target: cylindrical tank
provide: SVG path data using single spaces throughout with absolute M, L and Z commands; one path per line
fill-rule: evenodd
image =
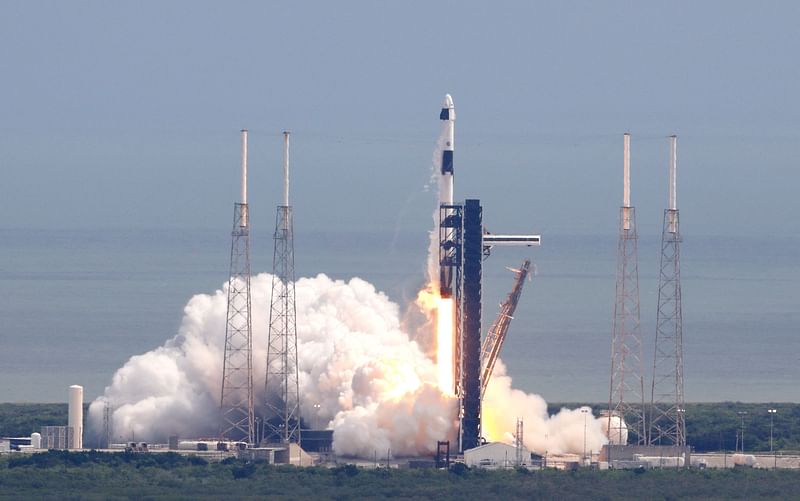
M 616 412 L 612 412 L 609 417 L 609 411 L 600 411 L 600 418 L 602 422 L 603 431 L 611 445 L 622 445 L 627 444 L 628 436 L 628 429 L 623 417 Z
M 42 438 L 40 433 L 35 432 L 31 434 L 31 445 L 33 449 L 40 449 L 41 447 L 41 442 Z
M 68 446 L 69 449 L 83 449 L 83 387 L 78 385 L 72 385 L 69 389 L 68 427 L 71 429 L 72 439 Z
M 757 464 L 756 459 L 754 455 L 746 454 L 734 454 L 732 457 L 734 465 L 737 466 L 755 467 Z

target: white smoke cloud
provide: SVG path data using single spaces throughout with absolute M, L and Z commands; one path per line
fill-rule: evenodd
M 414 341 L 401 329 L 399 307 L 368 283 L 358 278 L 346 282 L 319 275 L 296 282 L 297 324 L 301 403 L 301 414 L 309 426 L 333 426 L 334 446 L 339 454 L 370 457 L 378 450 L 380 454 L 407 455 L 434 452 L 437 440 L 453 437 L 456 408 L 455 401 L 442 395 L 435 387 L 435 366 Z M 102 432 L 104 402 L 109 401 L 113 408 L 114 438 L 118 440 L 164 441 L 172 433 L 185 437 L 207 437 L 216 435 L 221 378 L 227 294 L 225 287 L 212 295 L 198 294 L 188 302 L 178 334 L 159 348 L 133 357 L 116 372 L 104 394 L 90 405 L 87 430 L 97 438 Z M 266 273 L 252 278 L 254 377 L 257 392 L 263 391 L 267 338 L 266 317 L 272 277 Z
M 302 415 L 309 426 L 331 426 L 334 430 L 334 449 L 341 455 L 365 457 L 392 455 L 432 454 L 437 440 L 456 438 L 456 401 L 441 394 L 436 387 L 435 365 L 401 327 L 399 307 L 358 277 L 346 282 L 320 275 L 297 281 L 297 323 Z M 115 441 L 136 440 L 163 442 L 172 433 L 185 437 L 210 437 L 216 435 L 227 297 L 225 288 L 210 295 L 197 294 L 188 301 L 178 334 L 153 351 L 134 356 L 115 373 L 103 396 L 90 405 L 87 432 L 98 438 L 102 430 L 104 401 L 112 403 Z M 549 417 L 543 398 L 514 389 L 502 361 L 498 361 L 483 404 L 484 436 L 489 440 L 511 442 L 517 416 L 525 421 L 525 446 L 540 453 L 579 452 L 583 449 L 584 416 L 579 410 L 566 410 Z M 261 274 L 252 278 L 254 344 L 254 377 L 257 393 L 263 390 L 267 337 L 266 307 L 271 289 L 271 275 Z M 587 450 L 599 450 L 605 440 L 600 419 L 587 416 Z
M 517 418 L 523 420 L 523 443 L 530 450 L 540 454 L 581 453 L 584 449 L 584 436 L 587 452 L 598 451 L 608 441 L 604 432 L 604 420 L 594 417 L 588 407 L 588 414 L 584 414 L 581 409 L 562 409 L 557 414 L 550 416 L 547 412 L 547 404 L 542 397 L 512 388 L 512 380 L 506 373 L 506 366 L 498 358 L 482 404 L 482 425 L 485 438 L 489 441 L 513 442 Z

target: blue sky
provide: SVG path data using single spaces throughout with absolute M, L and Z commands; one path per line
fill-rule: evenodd
M 679 134 L 679 200 L 684 234 L 726 235 L 739 233 L 800 235 L 799 212 L 800 90 L 800 5 L 795 2 L 207 2 L 6 1 L 0 5 L 0 227 L 192 227 L 227 228 L 238 187 L 239 128 L 251 129 L 251 205 L 255 224 L 270 228 L 280 191 L 281 129 L 292 129 L 292 193 L 297 225 L 307 229 L 420 229 L 429 227 L 435 197 L 426 191 L 442 96 L 451 92 L 456 104 L 456 197 L 482 198 L 486 224 L 495 230 L 615 234 L 621 195 L 622 132 L 632 132 L 633 198 L 642 232 L 659 233 L 667 186 L 667 135 Z

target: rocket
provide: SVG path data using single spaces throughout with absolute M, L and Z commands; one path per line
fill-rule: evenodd
M 453 198 L 454 156 L 454 133 L 455 111 L 452 97 L 446 93 L 439 116 L 442 126 L 440 140 L 441 154 L 439 188 L 440 218 L 440 275 L 439 280 L 440 296 L 444 298 L 451 297 L 453 293 L 452 289 L 454 258 L 453 249 L 447 246 L 452 243 L 444 236 L 448 233 L 448 229 L 458 224 L 452 219 L 456 217 L 452 212 Z
M 442 125 L 442 131 L 441 136 L 443 144 L 440 172 L 440 205 L 453 205 L 454 149 L 454 132 L 455 112 L 452 97 L 446 93 L 440 114 L 440 118 Z

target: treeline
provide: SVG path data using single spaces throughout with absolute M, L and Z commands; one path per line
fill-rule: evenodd
M 333 468 L 278 466 L 231 459 L 216 464 L 171 453 L 73 453 L 52 451 L 28 456 L 0 457 L 0 499 L 272 499 L 276 500 L 329 499 L 494 499 L 701 499 L 706 500 L 751 499 L 788 499 L 800 492 L 800 472 L 789 470 L 754 470 L 750 469 L 702 470 L 590 471 L 475 470 L 460 466 L 449 471 L 429 469 L 419 470 L 360 469 L 352 465 L 344 465 Z
M 775 450 L 786 451 L 800 451 L 800 404 L 790 403 L 755 403 L 721 402 L 719 403 L 686 403 L 685 408 L 685 415 L 687 442 L 697 452 L 707 452 L 727 450 L 732 451 L 741 448 L 742 422 L 744 423 L 744 441 L 745 451 L 756 452 L 768 452 L 770 448 L 770 414 L 766 410 L 774 408 L 773 445 Z M 585 404 L 591 407 L 596 415 L 608 408 L 608 404 L 586 404 L 568 403 L 566 404 L 550 404 L 547 411 L 551 414 L 558 412 L 562 407 L 575 408 Z
M 68 404 L 22 404 L 0 403 L 0 436 L 25 437 L 34 432 L 39 432 L 42 426 L 66 425 L 68 417 Z

